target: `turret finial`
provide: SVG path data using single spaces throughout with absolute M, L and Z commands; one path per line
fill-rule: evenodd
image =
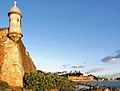
M 16 0 L 14 0 L 14 6 L 15 8 L 17 3 Z

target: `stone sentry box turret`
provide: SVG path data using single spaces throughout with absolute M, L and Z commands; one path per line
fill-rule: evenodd
M 9 19 L 9 36 L 13 41 L 17 42 L 21 39 L 22 35 L 21 26 L 21 22 L 22 14 L 18 7 L 16 5 L 16 1 L 14 1 L 14 5 L 10 10 L 8 13 Z

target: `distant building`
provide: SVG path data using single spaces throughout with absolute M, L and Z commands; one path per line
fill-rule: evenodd
M 5 28 L 0 28 L 0 80 L 2 80 L 8 82 L 9 85 L 13 87 L 23 87 L 23 77 L 25 72 L 32 72 L 36 71 L 36 68 L 31 58 L 30 57 L 28 52 L 27 52 L 25 47 L 21 39 L 23 35 L 21 30 L 21 26 L 22 14 L 18 7 L 16 5 L 16 1 L 14 1 L 14 5 L 10 10 L 8 13 L 9 19 L 9 27 Z
M 83 75 L 81 72 L 73 72 L 65 74 L 61 75 L 63 76 L 66 76 L 68 79 L 76 82 L 79 81 L 84 82 L 97 80 L 94 78 L 96 77 L 92 75 L 84 76 Z
M 94 81 L 95 80 L 93 75 L 91 75 L 85 76 L 81 75 L 79 76 L 68 76 L 68 79 L 76 82 L 80 81 L 83 82 Z

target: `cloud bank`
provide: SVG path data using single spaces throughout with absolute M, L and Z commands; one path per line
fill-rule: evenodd
M 91 69 L 86 73 L 88 74 L 98 72 L 106 70 L 103 68 L 93 68 L 95 69 Z
M 103 64 L 104 63 L 113 64 L 117 62 L 117 61 L 120 57 L 120 50 L 119 50 L 115 52 L 117 54 L 114 56 L 107 56 L 102 59 Z
M 69 67 L 71 65 L 69 64 L 65 64 L 61 66 L 64 68 L 64 69 Z
M 74 66 L 71 67 L 73 68 L 84 68 L 84 66 L 76 65 Z
M 117 53 L 115 54 L 117 54 L 115 58 L 120 58 L 120 50 L 119 50 L 115 52 Z
M 111 64 L 116 63 L 117 59 L 117 58 L 110 56 L 106 56 L 108 57 L 104 57 L 102 60 L 102 62 Z

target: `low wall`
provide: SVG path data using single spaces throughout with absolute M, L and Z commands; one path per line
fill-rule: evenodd
M 37 91 L 35 90 L 30 89 L 18 88 L 14 88 L 12 89 L 0 89 L 0 91 Z
M 10 89 L 0 89 L 0 91 L 39 91 L 37 90 L 31 89 L 19 88 L 12 88 Z M 57 89 L 50 89 L 52 90 L 48 90 L 51 91 L 60 91 Z M 46 88 L 44 91 L 48 91 Z M 63 91 L 63 90 L 62 89 L 62 91 Z

